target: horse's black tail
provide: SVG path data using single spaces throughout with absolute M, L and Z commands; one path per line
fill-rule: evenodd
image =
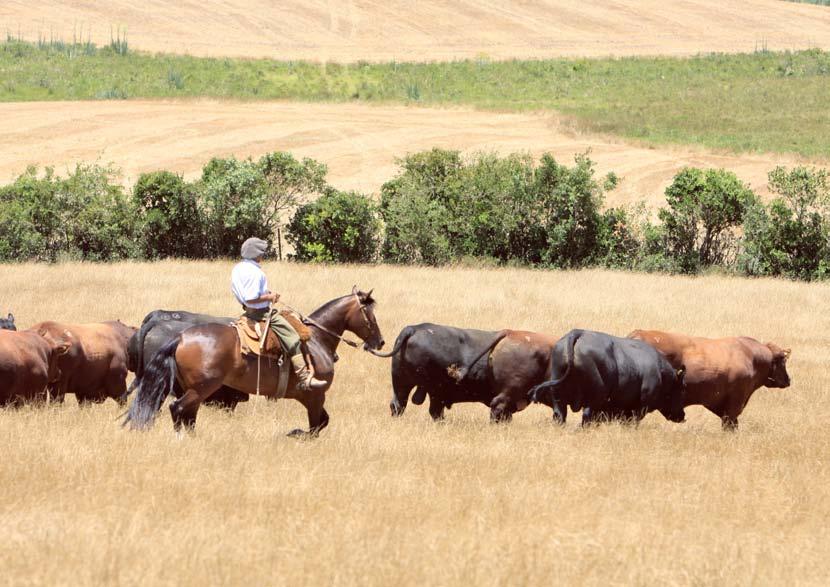
M 388 358 L 393 356 L 400 352 L 405 346 L 411 336 L 417 331 L 413 326 L 406 326 L 400 333 L 397 338 L 393 349 L 387 353 L 381 353 L 372 349 L 366 349 L 372 354 L 381 358 Z
M 151 313 L 143 322 L 137 334 L 135 335 L 137 339 L 137 351 L 135 369 L 136 378 L 142 377 L 144 370 L 144 345 L 146 336 L 152 328 L 156 326 L 156 322 L 154 318 L 146 319 L 153 315 Z M 127 395 L 135 388 L 133 385 Z
M 474 365 L 485 355 L 492 351 L 493 348 L 504 338 L 509 334 L 509 330 L 502 330 L 497 333 L 493 339 L 476 357 L 466 364 L 459 367 L 451 373 L 451 376 L 459 383 L 467 376 Z
M 175 353 L 180 343 L 180 337 L 176 337 L 163 345 L 157 352 L 151 360 L 143 374 L 135 380 L 133 387 L 137 388 L 137 393 L 129 409 L 123 424 L 130 424 L 131 429 L 145 429 L 151 426 L 166 397 L 170 394 L 176 381 L 177 369 Z
M 529 400 L 535 403 L 539 403 L 539 393 L 556 387 L 563 383 L 569 375 L 574 363 L 574 347 L 577 341 L 582 335 L 584 331 L 578 330 L 573 330 L 567 336 L 567 361 L 564 374 L 559 378 L 554 380 L 550 380 L 537 385 L 530 389 L 527 396 Z M 553 373 L 555 365 L 555 354 L 551 351 L 551 372 Z

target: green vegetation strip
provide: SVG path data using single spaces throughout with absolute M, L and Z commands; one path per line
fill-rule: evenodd
M 643 58 L 490 62 L 486 58 L 448 63 L 320 64 L 267 60 L 222 59 L 138 53 L 119 46 L 99 48 L 89 44 L 29 43 L 10 40 L 0 45 L 0 101 L 205 97 L 257 100 L 276 99 L 340 102 L 405 103 L 435 106 L 458 105 L 497 110 L 555 109 L 575 117 L 581 127 L 656 143 L 691 143 L 740 151 L 793 152 L 808 156 L 829 156 L 830 150 L 830 53 L 817 50 L 781 53 L 760 51 L 751 54 L 702 56 L 691 58 Z

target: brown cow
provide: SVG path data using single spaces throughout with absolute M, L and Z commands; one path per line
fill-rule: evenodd
M 393 391 L 390 407 L 393 417 L 403 414 L 413 389 L 412 402 L 419 406 L 429 396 L 429 413 L 435 421 L 443 418 L 445 408 L 451 408 L 454 403 L 479 402 L 490 407 L 492 421 L 510 421 L 513 413 L 523 410 L 528 404 L 527 392 L 532 387 L 550 378 L 551 351 L 558 338 L 539 333 L 513 330 L 489 331 L 457 328 L 438 324 L 425 323 L 405 327 L 399 335 L 392 351 L 388 353 L 373 352 L 376 356 L 393 357 L 391 366 Z
M 712 339 L 659 331 L 635 330 L 627 336 L 649 343 L 662 353 L 675 368 L 685 367 L 686 400 L 685 405 L 702 405 L 721 418 L 723 429 L 732 430 L 737 428 L 738 418 L 755 390 L 764 386 L 770 388 L 787 388 L 790 384 L 790 378 L 785 366 L 791 351 L 771 343 L 763 344 L 749 337 L 737 337 Z
M 62 402 L 66 393 L 74 393 L 80 405 L 89 402 L 102 403 L 108 396 L 121 403 L 125 402 L 127 369 L 128 364 L 127 343 L 137 329 L 123 324 L 119 321 L 85 324 L 69 324 L 47 321 L 35 325 L 30 329 L 44 336 L 49 335 L 56 340 L 66 340 L 69 344 L 69 349 L 59 360 L 58 364 L 61 374 L 58 382 L 51 389 L 53 400 Z
M 47 385 L 59 379 L 58 359 L 62 355 L 68 351 L 68 343 L 41 336 L 31 331 L 18 332 L 7 330 L 0 330 L 0 405 L 21 405 L 27 401 L 43 402 L 47 400 Z

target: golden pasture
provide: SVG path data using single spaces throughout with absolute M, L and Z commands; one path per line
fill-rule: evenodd
M 689 408 L 686 424 L 674 425 L 653 413 L 637 428 L 612 425 L 581 431 L 574 413 L 565 429 L 552 426 L 549 409 L 532 405 L 507 425 L 491 425 L 484 405 L 454 406 L 443 424 L 433 424 L 423 406 L 411 406 L 400 420 L 389 417 L 389 362 L 343 346 L 328 404 L 332 425 L 315 441 L 289 440 L 284 433 L 307 422 L 299 404 L 253 400 L 232 415 L 203 407 L 194 436 L 176 437 L 165 409 L 153 430 L 141 434 L 120 429 L 115 419 L 120 410 L 113 402 L 81 410 L 74 404 L 0 412 L 0 515 L 2 583 L 12 584 L 374 584 L 826 584 L 830 578 L 825 559 L 830 547 L 830 494 L 827 373 L 830 285 L 708 276 L 695 279 L 599 271 L 561 272 L 465 268 L 333 267 L 270 263 L 265 270 L 284 300 L 307 311 L 353 287 L 375 288 L 378 319 L 390 346 L 403 325 L 427 321 L 490 329 L 513 327 L 562 334 L 576 326 L 624 335 L 635 327 L 670 329 L 708 336 L 743 334 L 793 347 L 791 389 L 757 391 L 743 414 L 737 434 L 722 433 L 718 419 L 701 408 Z M 166 262 L 151 264 L 5 265 L 0 290 L 0 311 L 13 310 L 22 328 L 45 318 L 81 322 L 117 318 L 135 324 L 151 309 L 164 308 L 230 314 L 237 310 L 227 286 L 231 262 Z
M 574 0 L 541 0 L 534 2 L 410 0 L 285 0 L 279 3 L 268 0 L 147 0 L 139 4 L 126 0 L 4 0 L 0 5 L 1 32 L 34 40 L 52 36 L 69 40 L 74 36 L 106 44 L 117 34 L 126 34 L 131 47 L 147 51 L 217 56 L 262 57 L 338 62 L 451 60 L 485 55 L 497 59 L 573 56 L 689 55 L 701 52 L 748 52 L 760 47 L 781 50 L 830 46 L 830 17 L 821 7 L 774 0 L 686 0 L 669 4 L 659 0 L 605 0 L 601 2 L 582 2 Z

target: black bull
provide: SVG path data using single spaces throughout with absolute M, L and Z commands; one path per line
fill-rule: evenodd
M 583 409 L 583 424 L 600 419 L 621 419 L 638 421 L 651 411 L 658 410 L 669 420 L 681 423 L 684 419 L 684 368 L 676 371 L 666 359 L 650 345 L 642 341 L 616 337 L 602 333 L 582 330 L 572 330 L 555 344 L 551 357 L 551 380 L 535 386 L 528 395 L 531 401 L 553 405 L 555 419 L 564 424 L 568 407 L 575 411 Z
M 128 352 L 129 370 L 135 372 L 137 380 L 142 374 L 144 370 L 158 350 L 166 343 L 190 327 L 203 324 L 232 324 L 236 318 L 214 316 L 183 311 L 154 310 L 145 317 L 139 330 L 130 340 L 128 344 Z M 248 395 L 224 385 L 212 395 L 206 403 L 233 410 L 239 402 L 249 401 Z M 174 391 L 178 397 L 180 393 L 177 385 Z M 132 386 L 128 392 L 132 391 Z
M 527 391 L 550 376 L 550 352 L 557 338 L 537 333 L 511 330 L 485 331 L 426 323 L 404 327 L 399 335 L 392 351 L 385 354 L 373 353 L 383 357 L 393 357 L 391 368 L 393 391 L 390 407 L 393 416 L 402 415 L 414 388 L 412 402 L 420 406 L 429 395 L 429 412 L 433 419 L 442 419 L 445 409 L 451 408 L 454 403 L 478 402 L 490 407 L 492 421 L 509 421 L 514 413 L 528 406 Z

